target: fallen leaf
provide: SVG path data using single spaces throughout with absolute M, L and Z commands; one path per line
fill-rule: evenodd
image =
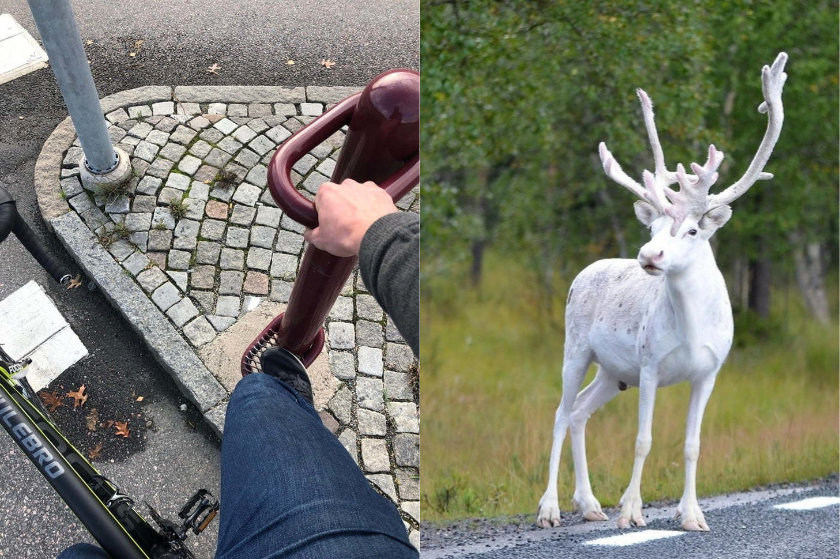
M 88 456 L 91 459 L 95 459 L 99 457 L 103 446 L 102 443 L 98 443 L 94 448 L 89 451 Z
M 86 40 L 85 43 L 85 45 L 91 45 L 95 42 L 92 40 Z
M 116 435 L 121 437 L 128 438 L 130 434 L 128 427 L 128 422 L 123 422 L 115 421 L 114 425 L 116 429 Z
M 88 414 L 85 419 L 87 427 L 89 431 L 96 431 L 96 426 L 99 421 L 99 414 L 97 409 L 93 408 Z
M 22 115 L 19 115 L 18 118 L 19 120 L 23 120 L 26 118 Z
M 142 402 L 144 399 L 144 397 L 142 396 L 140 396 L 136 398 L 136 402 Z
M 337 64 L 335 62 L 330 59 L 322 59 L 320 63 L 321 65 L 327 67 L 325 68 L 330 69 L 333 65 Z
M 81 286 L 82 285 L 81 276 L 80 274 L 73 278 L 68 282 L 66 289 L 68 290 L 77 288 Z
M 129 55 L 129 57 L 136 57 L 137 52 L 130 52 Z
M 82 385 L 77 391 L 73 392 L 69 392 L 65 395 L 74 399 L 74 408 L 79 407 L 84 405 L 88 398 L 88 395 L 84 394 L 85 386 L 86 385 Z
M 214 62 L 212 65 L 207 68 L 207 72 L 213 74 L 218 74 L 218 70 L 222 68 L 221 66 Z
M 144 40 L 136 40 L 134 44 L 134 48 L 135 50 L 139 50 L 142 46 L 144 44 Z
M 108 420 L 102 423 L 103 428 L 104 427 L 107 429 L 114 425 L 114 421 L 112 420 Z
M 295 61 L 293 60 L 287 60 L 287 65 L 294 65 L 295 63 Z
M 42 401 L 47 408 L 50 412 L 54 412 L 57 408 L 63 405 L 63 397 L 57 392 L 50 392 L 48 393 L 43 393 L 39 394 Z

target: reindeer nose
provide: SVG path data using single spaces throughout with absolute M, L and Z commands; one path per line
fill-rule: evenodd
M 642 247 L 639 254 L 639 260 L 647 262 L 655 263 L 661 261 L 664 256 L 664 250 L 660 250 L 657 252 L 654 248 L 650 247 Z

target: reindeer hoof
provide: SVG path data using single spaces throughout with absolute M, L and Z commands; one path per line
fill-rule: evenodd
M 560 527 L 560 515 L 559 506 L 550 500 L 549 502 L 541 503 L 538 510 L 537 525 L 542 528 L 556 527 Z
M 607 515 L 601 511 L 589 511 L 584 513 L 584 518 L 589 521 L 607 521 L 608 519 Z

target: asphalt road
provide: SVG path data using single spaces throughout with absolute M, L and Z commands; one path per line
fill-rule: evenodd
M 392 67 L 419 68 L 419 1 L 314 2 L 185 0 L 180 2 L 72 1 L 87 53 L 100 96 L 144 85 L 362 85 L 377 74 Z M 148 500 L 163 513 L 173 515 L 195 488 L 205 487 L 219 494 L 219 444 L 192 406 L 181 412 L 182 396 L 123 319 L 116 314 L 99 292 L 82 289 L 65 291 L 53 284 L 15 239 L 10 238 L 0 246 L 0 300 L 32 278 L 44 287 L 92 355 L 61 375 L 50 388 L 70 391 L 84 383 L 90 396 L 86 406 L 96 406 L 102 418 L 130 419 L 131 438 L 125 439 L 85 431 L 83 414 L 60 407 L 56 415 L 61 427 L 84 452 L 103 441 L 102 455 L 95 464 L 139 502 Z M 58 254 L 72 267 L 72 262 L 46 230 L 38 212 L 33 186 L 34 163 L 46 138 L 67 114 L 50 69 L 44 69 L 0 86 L 0 184 L 15 196 L 19 211 Z M 4 483 L 0 484 L 0 557 L 51 558 L 70 543 L 88 539 L 81 525 L 55 496 L 7 437 L 0 436 L 0 462 Z M 9 13 L 37 38 L 27 4 L 18 1 L 0 0 L 0 13 Z M 194 547 L 198 557 L 211 557 L 215 546 L 215 529 L 212 534 L 199 536 Z M 330 69 L 318 64 L 324 58 L 336 62 Z M 212 63 L 221 67 L 216 75 L 206 72 Z
M 823 482 L 702 499 L 700 503 L 711 529 L 708 533 L 682 533 L 678 522 L 672 519 L 675 505 L 649 507 L 644 510 L 649 527 L 620 530 L 614 525 L 618 510 L 606 511 L 613 522 L 585 522 L 579 514 L 565 518 L 563 527 L 548 529 L 535 528 L 532 517 L 503 521 L 465 521 L 449 527 L 420 526 L 423 536 L 421 559 L 539 559 L 592 558 L 615 557 L 644 559 L 652 557 L 690 559 L 728 558 L 735 559 L 836 559 L 840 554 L 838 543 L 840 508 L 837 504 L 817 509 L 796 511 L 775 509 L 775 505 L 821 496 L 838 498 L 837 478 Z M 608 546 L 595 540 L 626 534 L 638 535 L 655 530 L 674 532 L 673 537 L 624 546 Z

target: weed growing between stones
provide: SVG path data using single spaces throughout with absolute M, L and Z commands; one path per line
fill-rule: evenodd
M 168 203 L 168 208 L 170 212 L 176 220 L 178 220 L 184 217 L 188 211 L 189 208 L 188 203 L 182 200 L 173 200 Z

